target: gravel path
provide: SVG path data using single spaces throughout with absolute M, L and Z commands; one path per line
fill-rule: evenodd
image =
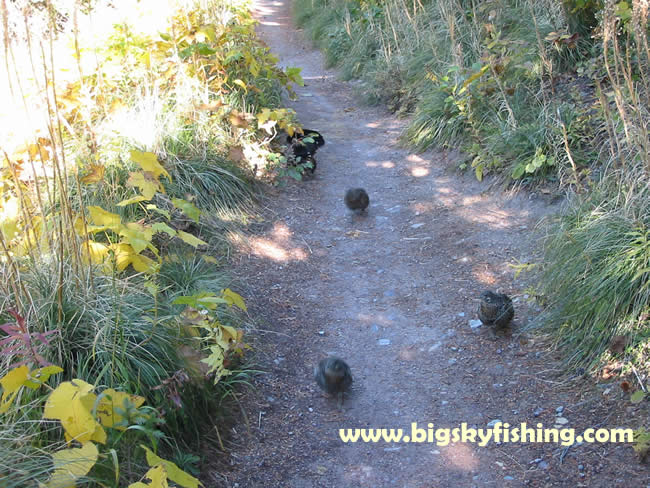
M 323 59 L 291 25 L 288 0 L 256 1 L 259 32 L 283 65 L 300 66 L 307 86 L 298 89 L 299 101 L 289 103 L 305 126 L 322 132 L 327 143 L 318 152 L 316 178 L 276 191 L 264 231 L 252 236 L 235 258 L 235 270 L 249 286 L 245 293 L 256 304 L 252 315 L 262 318 L 256 346 L 264 373 L 256 381 L 256 389 L 241 400 L 249 425 L 237 424 L 230 433 L 227 472 L 220 463 L 205 486 L 252 487 L 406 487 L 615 486 L 646 486 L 650 481 L 647 468 L 639 465 L 630 446 L 609 444 L 575 446 L 567 450 L 555 444 L 490 444 L 484 448 L 472 443 L 343 443 L 338 436 L 338 428 L 402 428 L 409 434 L 411 422 L 454 428 L 464 422 L 483 429 L 496 418 L 513 425 L 524 422 L 552 427 L 558 417 L 566 418 L 570 427 L 635 425 L 648 412 L 640 407 L 628 408 L 616 387 L 609 397 L 585 380 L 585 390 L 551 376 L 558 364 L 534 341 L 516 333 L 536 312 L 527 306 L 523 276 L 515 280 L 511 263 L 530 260 L 531 233 L 540 218 L 558 209 L 532 194 L 506 195 L 496 191 L 482 193 L 488 186 L 453 172 L 453 157 L 443 152 L 410 153 L 396 144 L 403 122 L 380 110 L 360 106 L 354 95 L 355 83 L 338 82 L 334 71 L 323 68 Z M 494 338 L 484 327 L 472 328 L 479 293 L 489 287 L 512 295 L 516 309 L 514 335 Z M 314 363 L 329 354 L 339 355 L 351 365 L 355 383 L 340 413 L 335 400 L 322 396 L 311 376 Z M 353 215 L 343 205 L 344 190 L 358 185 L 367 189 L 371 200 L 368 216 Z

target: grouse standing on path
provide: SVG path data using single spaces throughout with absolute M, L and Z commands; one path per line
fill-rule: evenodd
M 481 294 L 481 300 L 478 309 L 478 318 L 486 325 L 494 326 L 497 329 L 503 329 L 507 327 L 514 316 L 514 309 L 512 301 L 506 294 L 501 294 L 490 291 L 486 291 Z
M 365 211 L 369 204 L 369 197 L 367 193 L 364 189 L 360 188 L 355 188 L 353 189 L 349 189 L 346 193 L 344 199 L 346 205 L 349 209 L 354 211 L 358 210 L 362 212 Z
M 314 379 L 322 390 L 331 395 L 339 394 L 339 409 L 343 406 L 343 394 L 351 385 L 353 380 L 349 366 L 342 359 L 335 357 L 329 357 L 320 361 L 318 365 L 314 368 Z

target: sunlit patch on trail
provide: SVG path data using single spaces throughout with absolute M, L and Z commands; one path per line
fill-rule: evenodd
M 259 257 L 266 258 L 278 262 L 301 261 L 307 259 L 308 253 L 301 247 L 296 246 L 291 240 L 293 235 L 290 229 L 284 223 L 276 223 L 273 228 L 268 237 L 251 237 L 246 240 L 251 253 Z
M 426 168 L 420 167 L 412 167 L 410 171 L 412 176 L 417 177 L 423 177 L 429 175 L 430 171 Z
M 471 443 L 454 443 L 440 448 L 442 455 L 447 462 L 458 468 L 468 471 L 474 471 L 479 465 L 479 460 L 474 453 Z
M 391 161 L 368 161 L 364 164 L 368 167 L 375 168 L 380 167 L 388 169 L 393 168 L 395 167 L 395 163 Z

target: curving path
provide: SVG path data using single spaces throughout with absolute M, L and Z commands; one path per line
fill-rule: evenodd
M 505 195 L 495 191 L 483 194 L 488 186 L 453 171 L 453 156 L 439 151 L 416 156 L 396 144 L 403 123 L 381 110 L 359 106 L 354 97 L 355 83 L 338 82 L 334 71 L 323 68 L 323 59 L 291 25 L 288 0 L 257 0 L 256 7 L 260 34 L 284 65 L 300 66 L 307 86 L 298 89 L 299 101 L 289 103 L 305 126 L 323 133 L 327 144 L 319 150 L 316 178 L 277 191 L 263 231 L 253 236 L 235 258 L 235 270 L 249 286 L 245 293 L 258 304 L 252 315 L 262 318 L 256 344 L 265 373 L 256 380 L 257 389 L 241 401 L 250 427 L 242 422 L 231 431 L 227 465 L 216 468 L 205 486 L 252 487 L 399 487 L 618 486 L 647 486 L 648 472 L 637 464 L 628 445 L 573 446 L 569 451 L 554 445 L 491 444 L 484 448 L 467 442 L 448 445 L 391 443 L 345 444 L 338 439 L 338 428 L 410 428 L 411 422 L 453 428 L 464 422 L 481 428 L 496 418 L 505 422 L 553 425 L 559 406 L 572 427 L 581 428 L 607 418 L 607 426 L 621 425 L 608 404 L 561 383 L 548 373 L 557 365 L 534 341 L 518 336 L 493 338 L 484 328 L 472 329 L 468 322 L 475 318 L 476 298 L 484 288 L 498 288 L 516 298 L 516 329 L 536 313 L 526 307 L 524 275 L 515 280 L 510 263 L 529 260 L 532 231 L 541 217 L 558 209 L 532 194 Z M 321 395 L 311 377 L 313 365 L 327 354 L 338 354 L 349 362 L 356 382 L 340 414 L 334 401 Z M 367 217 L 351 215 L 342 203 L 345 189 L 352 186 L 365 186 L 372 199 Z M 642 415 L 636 410 L 625 415 Z

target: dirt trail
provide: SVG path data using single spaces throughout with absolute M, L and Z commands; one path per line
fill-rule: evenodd
M 362 487 L 579 486 L 614 486 L 625 479 L 627 486 L 645 486 L 650 480 L 631 455 L 629 446 L 575 446 L 565 452 L 556 445 L 508 445 L 457 443 L 447 446 L 408 443 L 344 444 L 338 437 L 338 428 L 402 428 L 409 434 L 411 422 L 454 428 L 464 422 L 483 429 L 493 419 L 552 427 L 559 406 L 572 427 L 591 426 L 578 411 L 576 395 L 561 391 L 542 370 L 549 370 L 548 359 L 532 341 L 524 344 L 512 336 L 493 340 L 484 327 L 474 330 L 467 323 L 475 318 L 476 298 L 484 288 L 499 288 L 515 297 L 518 327 L 529 320 L 521 283 L 507 263 L 529 259 L 527 239 L 540 217 L 556 209 L 529 195 L 482 194 L 487 185 L 444 169 L 450 166 L 444 153 L 411 154 L 396 145 L 402 124 L 383 111 L 357 106 L 351 84 L 337 81 L 333 71 L 324 69 L 322 56 L 311 48 L 291 26 L 288 1 L 257 0 L 258 31 L 284 65 L 300 66 L 307 86 L 298 89 L 299 101 L 290 103 L 305 126 L 322 132 L 327 144 L 319 150 L 316 178 L 279 191 L 264 231 L 250 238 L 250 249 L 237 255 L 236 270 L 250 286 L 246 293 L 259 303 L 253 313 L 264 318 L 259 337 L 262 367 L 266 371 L 244 403 L 251 430 L 242 424 L 233 430 L 228 472 L 213 476 L 214 486 L 243 487 Z M 321 395 L 311 377 L 314 363 L 329 353 L 346 358 L 356 380 L 340 414 L 335 401 Z M 366 218 L 350 214 L 342 202 L 346 187 L 365 186 L 372 200 Z M 588 400 L 581 404 L 602 422 L 609 406 Z M 617 418 L 609 418 L 606 426 L 617 426 Z

